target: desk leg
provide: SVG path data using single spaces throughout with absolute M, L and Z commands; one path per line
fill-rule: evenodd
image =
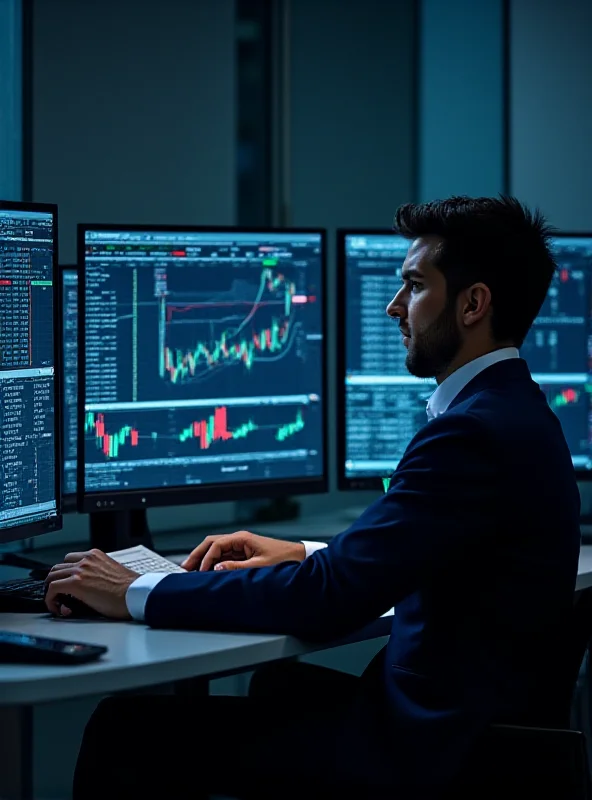
M 33 800 L 33 707 L 18 706 L 0 708 L 0 799 L 5 800 Z

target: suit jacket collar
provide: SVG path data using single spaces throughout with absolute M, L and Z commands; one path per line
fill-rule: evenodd
M 445 413 L 454 399 L 468 383 L 482 371 L 492 365 L 504 360 L 519 358 L 519 350 L 514 347 L 505 347 L 490 352 L 468 362 L 456 370 L 439 385 L 430 397 L 427 404 L 426 412 L 429 420 Z
M 525 360 L 521 358 L 514 358 L 495 363 L 482 371 L 477 375 L 463 388 L 449 405 L 450 409 L 468 399 L 482 390 L 499 388 L 509 383 L 532 383 L 530 372 Z

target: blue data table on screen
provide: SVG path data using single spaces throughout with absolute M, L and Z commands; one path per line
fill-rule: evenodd
M 57 208 L 50 205 L 0 202 L 0 382 L 0 542 L 10 541 L 58 529 L 60 525 L 60 480 L 58 435 L 60 406 L 57 332 L 59 328 L 59 297 L 56 284 Z

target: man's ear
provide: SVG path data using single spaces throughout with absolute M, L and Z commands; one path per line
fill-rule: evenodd
M 488 313 L 491 302 L 491 294 L 489 289 L 484 283 L 477 283 L 469 287 L 462 293 L 461 308 L 463 323 L 468 326 L 474 324 L 479 321 Z

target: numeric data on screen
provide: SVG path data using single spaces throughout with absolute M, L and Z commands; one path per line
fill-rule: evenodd
M 63 494 L 72 496 L 76 494 L 77 484 L 77 440 L 78 364 L 78 302 L 77 291 L 78 277 L 75 270 L 69 269 L 62 272 L 62 304 L 63 318 L 62 331 L 63 341 L 62 346 L 64 379 L 63 384 L 63 434 Z
M 52 213 L 0 209 L 0 527 L 10 527 L 44 520 L 57 515 L 55 439 L 57 435 L 55 415 L 54 304 L 53 285 L 55 220 Z
M 0 344 L 0 368 L 45 367 L 53 365 L 53 318 L 52 307 L 53 255 L 52 220 L 50 215 L 21 214 L 0 212 Z
M 7 525 L 43 517 L 56 508 L 55 490 L 54 421 L 54 383 L 53 376 L 31 375 L 29 370 L 16 371 L 12 374 L 5 372 L 0 375 L 0 426 L 2 459 L 0 465 L 2 477 L 2 499 L 0 505 L 0 525 Z
M 434 389 L 433 384 L 410 376 L 405 365 L 406 351 L 402 344 L 398 324 L 386 315 L 386 307 L 402 285 L 401 268 L 410 243 L 395 234 L 349 234 L 344 237 L 345 267 L 345 361 L 346 452 L 345 473 L 347 478 L 384 477 L 395 469 L 409 442 L 426 421 L 425 411 L 427 399 Z

